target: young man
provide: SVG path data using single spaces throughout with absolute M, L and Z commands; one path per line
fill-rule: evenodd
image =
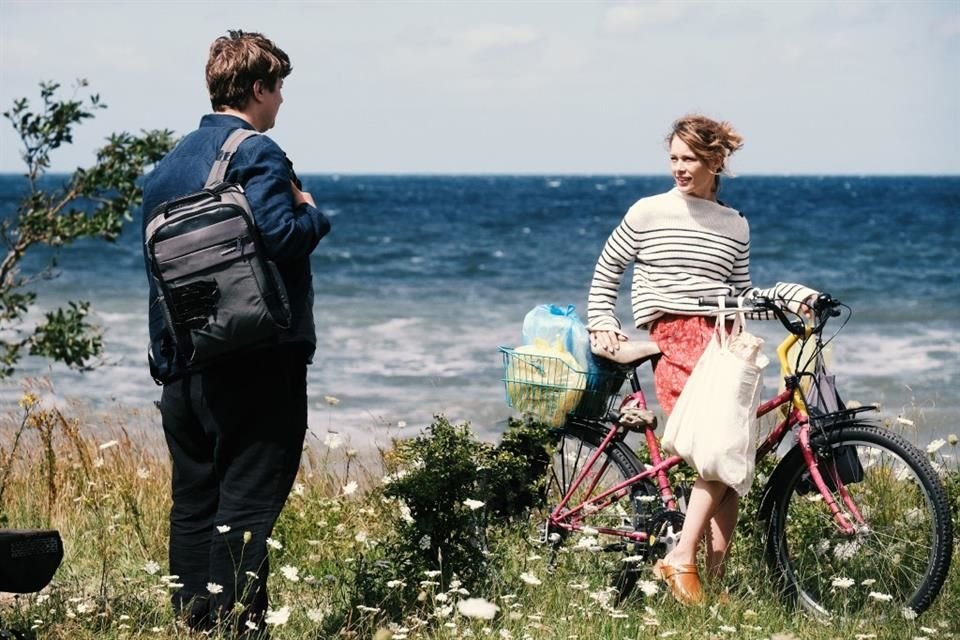
M 298 470 L 307 423 L 306 369 L 316 345 L 310 254 L 331 227 L 309 193 L 303 192 L 282 149 L 264 134 L 245 139 L 230 161 L 225 181 L 242 184 L 254 215 L 267 256 L 276 263 L 290 300 L 293 322 L 276 343 L 235 353 L 196 372 L 183 372 L 160 309 L 156 287 L 148 267 L 149 293 L 150 365 L 155 378 L 164 382 L 160 410 L 173 467 L 170 525 L 170 569 L 182 585 L 172 596 L 174 606 L 190 627 L 202 631 L 222 621 L 237 625 L 238 636 L 259 637 L 265 633 L 263 619 L 267 606 L 267 542 Z M 211 44 L 205 75 L 214 113 L 203 116 L 198 129 L 187 135 L 144 181 L 144 227 L 157 204 L 201 190 L 223 142 L 237 127 L 264 132 L 273 127 L 282 101 L 283 80 L 292 70 L 288 55 L 261 34 L 233 31 Z

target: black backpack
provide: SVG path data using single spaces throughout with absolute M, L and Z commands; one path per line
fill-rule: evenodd
M 265 257 L 260 236 L 241 185 L 223 182 L 230 160 L 242 141 L 258 132 L 238 128 L 227 137 L 211 169 L 203 190 L 159 205 L 151 212 L 144 233 L 146 254 L 156 286 L 167 329 L 174 342 L 177 362 L 183 372 L 197 371 L 219 357 L 256 345 L 273 342 L 291 323 L 291 310 L 284 285 L 274 263 Z M 156 378 L 158 369 L 151 363 Z

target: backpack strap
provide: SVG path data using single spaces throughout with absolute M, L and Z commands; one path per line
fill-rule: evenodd
M 238 128 L 229 135 L 220 150 L 213 164 L 203 189 L 210 189 L 220 184 L 224 181 L 225 175 L 230 161 L 241 143 L 248 138 L 260 133 L 253 130 L 242 128 Z

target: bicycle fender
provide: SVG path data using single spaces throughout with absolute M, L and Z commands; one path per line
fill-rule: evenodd
M 785 477 L 798 465 L 805 465 L 799 445 L 795 444 L 778 463 L 764 487 L 758 509 L 757 518 L 761 521 L 768 522 L 776 497 L 782 493 L 782 486 L 785 482 Z M 824 434 L 836 432 L 852 426 L 878 426 L 876 421 L 865 419 L 848 418 L 831 422 L 822 428 L 823 433 L 818 432 L 811 435 L 811 444 L 816 444 L 824 439 Z
M 799 447 L 795 445 L 779 462 L 770 476 L 763 489 L 757 513 L 757 520 L 763 522 L 768 522 L 775 502 L 775 497 L 782 493 L 781 487 L 785 481 L 785 477 L 796 464 L 795 458 L 802 457 Z
M 608 434 L 608 428 L 603 424 L 599 424 L 592 420 L 579 418 L 575 416 L 571 416 L 563 426 L 552 429 L 551 431 L 558 435 L 569 429 L 578 429 L 587 430 L 597 435 L 601 440 Z M 614 438 L 614 442 L 623 441 L 625 433 L 618 433 Z

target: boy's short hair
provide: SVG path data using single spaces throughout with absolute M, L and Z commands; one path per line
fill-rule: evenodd
M 213 111 L 221 111 L 227 108 L 243 109 L 252 94 L 254 82 L 261 80 L 271 91 L 275 90 L 278 81 L 288 76 L 292 70 L 288 55 L 270 40 L 259 33 L 230 30 L 228 36 L 221 36 L 212 43 L 206 67 L 206 81 Z

